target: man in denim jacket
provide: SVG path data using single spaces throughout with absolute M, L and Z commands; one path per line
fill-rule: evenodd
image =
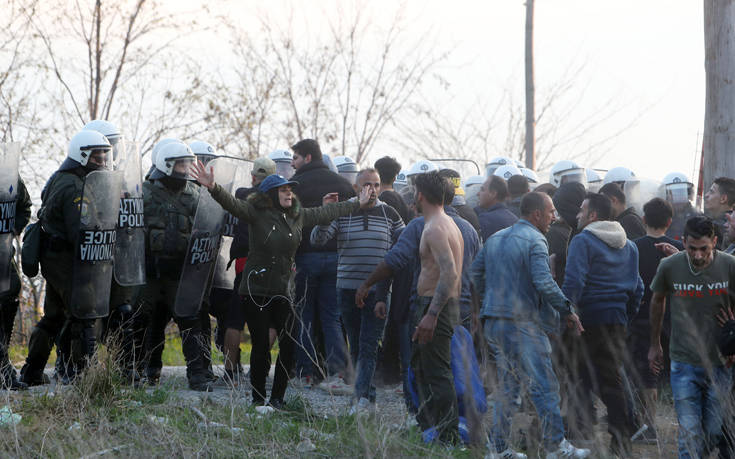
M 552 278 L 549 266 L 548 246 L 544 234 L 554 220 L 555 209 L 549 195 L 533 192 L 525 195 L 521 202 L 521 219 L 512 226 L 496 233 L 488 239 L 472 265 L 474 285 L 482 301 L 481 316 L 484 320 L 484 335 L 496 359 L 500 394 L 494 404 L 493 425 L 490 435 L 490 457 L 525 458 L 524 454 L 512 450 L 506 442 L 510 435 L 512 413 L 519 408 L 517 401 L 522 384 L 528 386 L 528 391 L 540 418 L 544 445 L 549 457 L 588 457 L 590 450 L 576 448 L 564 439 L 564 428 L 560 410 L 559 385 L 552 367 L 550 342 L 544 330 L 560 315 L 569 327 L 581 334 L 582 326 L 570 303 Z

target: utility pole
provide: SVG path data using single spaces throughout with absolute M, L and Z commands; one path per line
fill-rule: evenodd
M 715 178 L 720 176 L 735 177 L 735 4 L 734 0 L 704 0 L 704 17 L 706 90 L 702 170 L 703 190 L 707 189 Z
M 526 0 L 525 48 L 525 97 L 526 101 L 525 164 L 527 168 L 535 170 L 535 100 L 533 42 L 533 26 L 534 0 Z

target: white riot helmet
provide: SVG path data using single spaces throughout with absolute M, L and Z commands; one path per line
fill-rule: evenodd
M 585 169 L 573 161 L 567 160 L 563 160 L 556 163 L 551 169 L 550 174 L 549 182 L 558 188 L 560 186 L 565 183 L 578 182 L 586 186 L 586 180 L 587 174 Z
M 515 175 L 524 175 L 519 168 L 514 165 L 506 165 L 498 167 L 494 172 L 493 175 L 499 176 L 507 181 L 510 178 Z
M 176 142 L 179 143 L 183 143 L 179 139 L 173 138 L 165 138 L 158 141 L 153 147 L 151 153 L 151 158 L 152 166 L 155 168 L 157 156 L 159 151 L 166 145 Z
M 486 166 L 486 176 L 488 177 L 492 176 L 497 168 L 502 166 L 509 165 L 514 165 L 515 161 L 511 158 L 505 157 L 499 156 L 501 157 L 496 157 L 491 160 Z
M 421 160 L 411 165 L 411 166 L 406 173 L 407 180 L 409 184 L 413 186 L 416 176 L 426 173 L 434 171 L 439 171 L 439 167 L 434 163 L 428 160 Z
M 204 164 L 206 164 L 213 159 L 219 156 L 216 150 L 212 145 L 207 142 L 197 140 L 190 143 L 189 146 L 192 151 L 199 161 L 200 161 Z
M 268 158 L 274 161 L 276 165 L 276 174 L 282 176 L 287 179 L 289 179 L 293 176 L 295 171 L 292 166 L 293 155 L 290 151 L 281 149 L 276 149 L 268 154 Z
M 338 171 L 334 163 L 329 155 L 323 153 L 322 156 L 322 160 L 332 172 L 338 173 Z
M 532 187 L 538 184 L 539 184 L 539 180 L 538 176 L 535 171 L 531 169 L 523 167 L 521 167 L 520 170 L 523 175 L 527 178 L 529 183 Z
M 693 183 L 690 182 L 688 177 L 684 174 L 679 172 L 673 172 L 666 175 L 663 180 L 664 189 L 666 194 L 666 199 L 673 205 L 682 205 L 690 202 L 694 189 Z
M 156 179 L 162 178 L 166 176 L 181 179 L 191 179 L 189 171 L 196 158 L 190 147 L 182 142 L 172 142 L 162 146 L 156 157 L 155 169 L 151 175 L 151 178 Z
M 93 130 L 99 132 L 105 136 L 108 140 L 113 147 L 121 137 L 121 133 L 119 129 L 112 123 L 108 121 L 104 120 L 94 120 L 89 122 L 84 125 L 83 130 Z
M 590 192 L 597 193 L 602 185 L 603 180 L 599 173 L 595 170 L 591 168 L 586 168 L 585 173 L 586 171 L 586 176 L 587 180 L 588 188 Z
M 614 167 L 607 172 L 602 183 L 606 184 L 611 183 L 616 183 L 622 186 L 625 182 L 639 182 L 633 171 L 625 167 Z
M 334 159 L 334 163 L 337 168 L 339 174 L 348 180 L 352 184 L 356 184 L 357 175 L 359 171 L 356 163 L 350 158 L 346 156 L 336 156 Z
M 408 186 L 407 176 L 406 175 L 406 171 L 402 170 L 397 175 L 394 181 L 393 186 L 394 190 L 399 193 L 406 187 Z
M 473 208 L 479 206 L 479 192 L 482 186 L 486 179 L 484 176 L 478 175 L 474 175 L 476 176 L 471 176 L 466 179 L 463 186 L 465 193 L 465 197 L 467 204 Z
M 60 169 L 69 169 L 80 165 L 89 169 L 109 169 L 112 162 L 109 156 L 112 150 L 112 146 L 108 139 L 101 133 L 95 130 L 83 129 L 73 136 L 69 143 L 67 160 L 65 160 Z M 93 154 L 102 154 L 105 159 L 105 165 L 89 164 L 89 159 Z
M 91 130 L 96 131 L 104 135 L 110 143 L 112 147 L 112 159 L 117 162 L 118 154 L 118 143 L 122 138 L 120 130 L 111 122 L 104 120 L 94 120 L 84 124 L 83 130 Z

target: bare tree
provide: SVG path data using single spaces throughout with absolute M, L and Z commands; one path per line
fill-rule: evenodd
M 735 58 L 735 5 L 734 1 L 704 0 L 704 11 L 705 55 L 706 91 L 702 165 L 703 167 L 702 182 L 705 190 L 717 176 L 735 177 L 735 112 Z
M 481 99 L 464 112 L 454 116 L 441 108 L 445 98 L 432 95 L 436 105 L 427 110 L 428 103 L 413 108 L 412 115 L 399 123 L 400 135 L 392 139 L 402 151 L 415 158 L 426 158 L 440 154 L 444 157 L 470 158 L 481 164 L 496 156 L 506 156 L 519 160 L 524 159 L 526 148 L 525 106 L 515 98 L 512 83 L 518 79 L 513 76 L 501 97 L 492 103 Z M 597 161 L 605 155 L 619 136 L 637 122 L 643 112 L 627 117 L 624 125 L 607 131 L 603 130 L 611 120 L 627 107 L 626 103 L 613 95 L 597 106 L 581 115 L 580 107 L 589 87 L 590 79 L 585 77 L 585 63 L 569 65 L 563 75 L 555 83 L 539 88 L 535 131 L 536 171 L 544 171 L 550 168 L 557 159 L 570 159 L 584 163 Z
M 177 53 L 173 45 L 180 37 L 197 31 L 198 27 L 193 15 L 187 13 L 173 14 L 168 12 L 161 2 L 154 0 L 127 0 L 119 2 L 96 0 L 92 2 L 54 0 L 42 2 L 43 9 L 30 20 L 47 58 L 38 65 L 53 75 L 45 95 L 58 116 L 53 119 L 52 132 L 57 133 L 56 148 L 61 150 L 70 133 L 91 119 L 107 119 L 116 123 L 125 134 L 143 143 L 144 149 L 149 148 L 162 132 L 174 131 L 190 133 L 194 126 L 203 122 L 198 110 L 191 110 L 191 105 L 200 101 L 199 68 Z M 182 88 L 183 81 L 189 84 Z
M 236 145 L 254 155 L 261 154 L 266 142 L 272 148 L 284 140 L 289 144 L 303 137 L 318 137 L 324 151 L 333 154 L 349 156 L 361 163 L 385 131 L 412 104 L 418 103 L 417 94 L 425 79 L 447 55 L 438 52 L 427 34 L 410 40 L 399 11 L 385 30 L 374 25 L 365 9 L 359 7 L 353 13 L 337 15 L 325 34 L 298 34 L 292 21 L 272 21 L 265 17 L 261 18 L 260 33 L 253 37 L 233 26 L 236 83 L 218 83 L 212 93 L 227 95 L 227 101 L 221 100 L 210 105 L 210 116 L 216 120 L 223 146 Z

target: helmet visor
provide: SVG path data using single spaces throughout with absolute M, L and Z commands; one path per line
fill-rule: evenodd
M 688 183 L 677 183 L 673 184 L 667 185 L 666 190 L 667 199 L 672 205 L 683 204 L 687 203 L 689 201 L 688 190 L 689 186 Z
M 100 148 L 96 148 L 89 150 L 89 157 L 87 161 L 86 168 L 90 170 L 112 170 L 112 153 L 110 149 Z
M 572 183 L 577 182 L 582 184 L 586 186 L 586 172 L 582 169 L 577 169 L 573 170 L 567 171 L 561 173 L 560 181 L 560 185 L 567 183 Z
M 172 168 L 170 175 L 172 178 L 176 178 L 188 180 L 194 180 L 190 173 L 192 167 L 194 163 L 194 159 L 190 158 L 183 158 L 181 159 L 176 159 Z
M 352 184 L 355 185 L 358 173 L 358 172 L 354 171 L 356 172 L 348 171 L 350 172 L 339 172 L 339 176 L 340 175 L 346 179 Z
M 276 161 L 276 174 L 282 176 L 287 180 L 291 178 L 294 174 L 294 170 L 290 162 L 286 161 Z

